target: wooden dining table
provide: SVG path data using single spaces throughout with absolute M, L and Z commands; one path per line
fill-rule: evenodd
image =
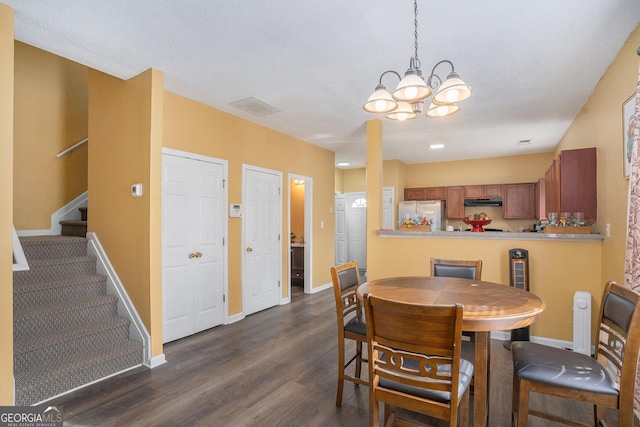
M 528 326 L 533 323 L 546 307 L 544 301 L 533 293 L 502 284 L 484 281 L 446 277 L 412 276 L 410 277 L 392 277 L 369 281 L 360 285 L 356 292 L 360 299 L 367 293 L 383 298 L 401 302 L 435 305 L 463 304 L 463 330 L 475 333 L 474 387 L 473 395 L 474 403 L 473 426 L 487 426 L 489 411 L 490 331 L 515 329 Z

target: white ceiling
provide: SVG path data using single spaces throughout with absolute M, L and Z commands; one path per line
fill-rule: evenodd
M 348 160 L 352 167 L 363 167 L 366 159 L 366 121 L 376 117 L 361 108 L 385 70 L 392 69 L 403 75 L 414 52 L 413 2 L 409 0 L 241 0 L 0 0 L 15 9 L 15 39 L 126 80 L 152 67 L 165 73 L 165 89 L 336 152 L 336 161 Z M 640 24 L 640 1 L 636 0 L 467 0 L 418 0 L 418 53 L 425 76 L 440 59 L 450 59 L 463 80 L 474 88 L 472 97 L 460 104 L 461 112 L 447 119 L 418 118 L 408 122 L 393 122 L 383 118 L 384 158 L 416 163 L 546 152 L 553 150 L 632 31 Z M 282 110 L 262 117 L 249 114 L 229 104 L 252 96 Z M 397 78 L 387 75 L 383 82 L 391 92 L 397 83 Z M 443 150 L 429 150 L 431 143 L 445 143 Z M 444 78 L 449 71 L 444 65 L 436 71 Z M 532 140 L 529 145 L 518 145 L 524 139 Z

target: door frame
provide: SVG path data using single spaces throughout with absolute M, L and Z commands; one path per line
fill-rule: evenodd
M 288 231 L 287 236 L 290 236 L 291 230 L 291 180 L 296 179 L 304 180 L 305 189 L 304 190 L 304 241 L 305 245 L 304 250 L 304 294 L 310 294 L 312 287 L 311 279 L 312 275 L 312 244 L 313 240 L 312 231 L 312 216 L 313 208 L 312 204 L 313 198 L 313 180 L 311 177 L 302 175 L 289 173 L 287 177 L 288 211 Z M 288 257 L 288 296 L 281 299 L 281 304 L 285 304 L 291 300 L 291 257 Z M 289 238 L 287 243 L 288 249 L 287 253 L 291 253 L 291 243 Z
M 279 181 L 279 195 L 280 199 L 279 204 L 279 214 L 277 227 L 280 238 L 280 249 L 278 253 L 279 260 L 278 265 L 280 289 L 280 294 L 278 298 L 278 304 L 283 305 L 283 293 L 284 287 L 282 273 L 282 240 L 283 238 L 282 233 L 283 211 L 282 205 L 283 191 L 283 172 L 277 170 L 269 169 L 243 163 L 242 168 L 242 201 L 243 211 L 242 218 L 240 250 L 241 269 L 242 307 L 243 316 L 247 315 L 245 312 L 247 306 L 245 300 L 247 293 L 246 291 L 247 287 L 245 281 L 248 276 L 246 273 L 245 257 L 244 250 L 246 246 L 245 239 L 246 233 L 245 229 L 246 217 L 244 213 L 244 206 L 246 206 L 246 193 L 245 189 L 246 183 L 246 171 L 253 171 L 276 175 Z M 287 234 L 287 241 L 291 240 Z
M 222 164 L 223 168 L 224 183 L 223 206 L 228 206 L 228 161 L 224 159 L 216 158 L 195 153 L 168 148 L 162 148 L 162 156 L 166 155 L 207 162 L 210 163 Z M 223 324 L 224 325 L 229 324 L 228 302 L 229 298 L 228 283 L 228 217 L 226 210 L 222 212 L 224 248 L 222 256 L 223 256 Z

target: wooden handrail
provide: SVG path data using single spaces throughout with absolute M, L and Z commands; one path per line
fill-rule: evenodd
M 71 152 L 73 151 L 82 145 L 86 143 L 88 143 L 89 138 L 85 138 L 72 146 L 62 151 L 55 156 L 59 158 L 66 154 Z

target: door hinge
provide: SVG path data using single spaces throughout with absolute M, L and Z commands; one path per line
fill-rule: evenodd
M 279 280 L 278 283 L 278 288 L 280 288 L 281 284 Z
M 223 302 L 226 302 L 226 295 L 223 294 Z
M 278 190 L 279 190 L 279 195 L 283 194 L 282 193 L 281 190 L 282 192 L 282 188 L 280 186 Z
M 225 243 L 225 239 L 223 236 L 222 240 L 222 244 L 224 247 Z
M 279 233 L 278 235 L 278 241 L 282 240 L 281 239 L 281 235 Z
M 224 189 L 226 185 L 226 181 L 224 178 L 222 181 L 222 188 Z

